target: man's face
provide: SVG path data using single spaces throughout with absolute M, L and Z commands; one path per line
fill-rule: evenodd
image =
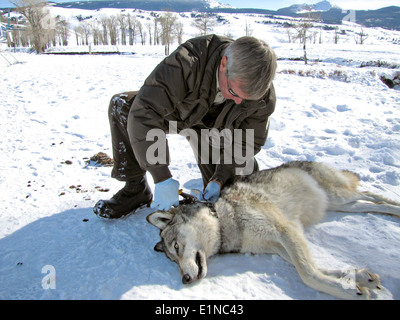
M 245 99 L 249 99 L 249 96 L 244 93 L 241 88 L 243 83 L 239 80 L 228 80 L 227 75 L 227 58 L 228 57 L 224 56 L 221 61 L 219 69 L 219 84 L 222 95 L 227 99 L 232 100 L 237 104 L 239 104 Z

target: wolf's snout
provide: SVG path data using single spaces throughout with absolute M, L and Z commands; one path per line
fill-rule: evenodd
M 182 283 L 185 284 L 189 284 L 193 282 L 193 278 L 188 274 L 187 273 L 183 275 L 182 279 Z
M 203 258 L 200 252 L 198 251 L 197 250 L 195 258 L 195 262 L 197 267 L 197 275 L 195 276 L 190 275 L 190 272 L 183 275 L 182 280 L 183 284 L 190 284 L 197 280 L 201 279 L 202 278 L 205 276 L 204 267 L 203 268 L 204 263 L 202 262 L 203 260 Z

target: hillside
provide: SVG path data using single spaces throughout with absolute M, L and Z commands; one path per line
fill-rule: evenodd
M 117 1 L 105 0 L 103 1 L 95 1 L 56 3 L 53 6 L 67 8 L 75 8 L 91 10 L 98 10 L 102 8 L 124 8 L 129 9 L 133 8 L 152 11 L 158 11 L 171 10 L 177 12 L 188 12 L 192 11 L 222 13 L 238 13 L 261 14 L 266 14 L 274 16 L 278 16 L 301 17 L 307 6 L 303 5 L 295 5 L 277 10 L 278 11 L 250 8 L 242 9 L 215 5 L 216 1 L 212 2 L 205 0 L 152 0 L 148 1 L 136 0 L 127 0 Z M 392 7 L 394 6 L 375 10 L 355 10 L 356 23 L 371 27 L 380 27 L 392 30 L 400 30 L 400 7 Z M 348 13 L 339 8 L 333 6 L 327 1 L 323 1 L 314 5 L 312 9 L 322 11 L 322 22 L 333 24 L 341 24 L 342 20 Z
M 179 12 L 202 11 L 210 9 L 209 4 L 203 0 L 124 0 L 120 1 L 104 0 L 98 1 L 71 2 L 59 3 L 53 3 L 54 7 L 72 8 L 76 8 L 90 10 L 96 10 L 104 8 L 115 8 L 138 9 L 152 11 L 159 11 L 170 10 L 175 12 Z

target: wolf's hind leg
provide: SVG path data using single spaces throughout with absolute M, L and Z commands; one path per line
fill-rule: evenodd
M 400 211 L 400 203 L 398 202 L 384 197 L 373 193 L 371 192 L 365 191 L 360 193 L 361 197 L 359 200 L 363 200 L 372 202 L 378 204 L 389 204 L 398 207 Z
M 362 198 L 361 201 L 358 200 L 340 205 L 335 207 L 329 208 L 328 210 L 339 212 L 358 213 L 369 213 L 388 214 L 398 216 L 400 217 L 400 205 L 398 206 L 389 203 L 373 202 L 369 201 L 368 198 Z
M 319 291 L 324 292 L 341 299 L 370 299 L 370 292 L 369 288 L 363 285 L 364 281 L 358 283 L 356 278 L 356 283 L 352 286 L 347 286 L 343 283 L 342 279 L 338 277 L 338 274 L 327 274 L 318 269 L 311 257 L 306 240 L 303 234 L 302 230 L 288 222 L 284 223 L 281 221 L 276 223 L 275 227 L 277 231 L 277 240 L 282 245 L 277 247 L 277 253 L 285 259 L 292 262 L 305 284 Z

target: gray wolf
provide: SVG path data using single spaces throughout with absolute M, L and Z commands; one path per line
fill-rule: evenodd
M 353 286 L 343 286 L 343 271 L 321 269 L 314 263 L 309 251 L 303 229 L 321 221 L 327 211 L 354 213 L 379 213 L 400 216 L 400 204 L 369 192 L 358 192 L 359 178 L 354 172 L 336 170 L 322 163 L 310 162 L 291 162 L 275 168 L 256 172 L 237 181 L 231 186 L 226 188 L 214 206 L 199 202 L 181 205 L 168 211 L 157 211 L 147 216 L 147 221 L 160 229 L 161 241 L 156 245 L 155 250 L 165 252 L 166 256 L 179 265 L 183 283 L 188 284 L 205 277 L 207 272 L 207 258 L 216 254 L 233 253 L 277 254 L 294 265 L 305 284 L 315 289 L 341 299 L 365 299 L 376 298 L 376 291 L 382 288 L 378 275 L 372 273 L 365 269 L 355 270 Z

